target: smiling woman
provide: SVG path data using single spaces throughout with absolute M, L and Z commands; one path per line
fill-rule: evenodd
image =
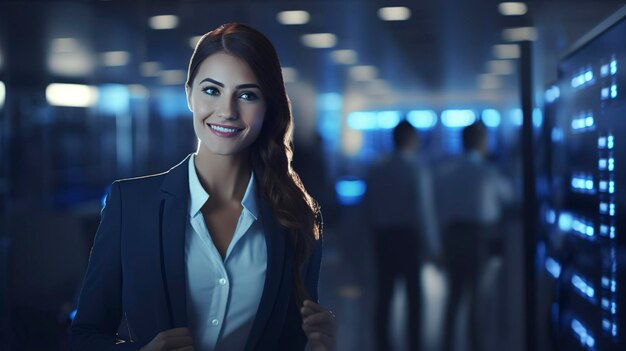
M 220 52 L 206 58 L 199 67 L 194 81 L 186 87 L 189 107 L 194 115 L 194 130 L 200 141 L 198 156 L 204 158 L 207 152 L 220 155 L 234 154 L 247 149 L 258 136 L 261 130 L 266 110 L 266 103 L 255 75 L 247 64 L 240 59 L 232 55 Z
M 198 144 L 196 151 L 166 173 L 114 182 L 103 210 L 72 328 L 73 349 L 80 350 L 303 350 L 308 341 L 314 351 L 331 350 L 335 344 L 336 325 L 333 314 L 316 303 L 321 254 L 321 216 L 316 202 L 307 192 L 291 167 L 292 149 L 291 137 L 292 117 L 277 55 L 270 41 L 255 29 L 239 24 L 227 24 L 202 36 L 191 58 L 185 90 Z M 123 317 L 130 340 L 120 343 L 116 333 Z

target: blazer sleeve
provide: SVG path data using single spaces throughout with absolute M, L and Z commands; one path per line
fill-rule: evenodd
M 79 298 L 77 313 L 70 328 L 71 350 L 106 351 L 104 350 L 139 350 L 139 345 L 128 343 L 116 344 L 116 335 L 122 315 L 122 305 L 121 301 L 122 289 L 121 253 L 120 243 L 122 216 L 122 203 L 119 182 L 115 181 L 112 185 L 106 199 L 105 207 L 101 210 L 101 221 L 96 233 L 86 273 Z
M 306 336 L 302 328 L 302 318 L 300 312 L 300 307 L 296 301 L 295 294 L 291 295 L 286 319 L 277 348 L 273 351 L 285 351 L 304 350 L 307 343 Z M 320 235 L 320 239 L 316 242 L 314 251 L 309 259 L 304 271 L 303 278 L 305 286 L 310 298 L 317 303 L 319 299 L 318 292 L 318 285 L 322 254 L 322 238 Z

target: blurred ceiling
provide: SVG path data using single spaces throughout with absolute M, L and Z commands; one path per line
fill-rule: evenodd
M 439 104 L 462 103 L 466 101 L 485 101 L 502 104 L 517 104 L 517 77 L 513 74 L 481 75 L 497 69 L 490 61 L 496 59 L 493 45 L 508 43 L 503 36 L 504 29 L 533 26 L 538 34 L 535 49 L 539 84 L 547 84 L 555 77 L 557 57 L 581 35 L 623 5 L 623 1 L 605 0 L 539 0 L 526 2 L 528 11 L 524 15 L 505 16 L 500 13 L 498 0 L 442 0 L 438 1 L 326 0 L 311 1 L 261 0 L 198 1 L 188 0 L 156 1 L 5 1 L 0 4 L 0 78 L 15 88 L 39 87 L 54 82 L 143 84 L 149 87 L 165 84 L 181 84 L 192 49 L 189 40 L 227 22 L 240 22 L 249 24 L 265 33 L 274 42 L 284 67 L 295 69 L 298 82 L 311 85 L 318 92 L 336 92 L 370 97 L 394 95 L 396 103 L 410 102 Z M 303 45 L 302 36 L 311 33 L 331 33 L 336 35 L 336 45 L 331 48 L 313 48 Z M 309 22 L 299 25 L 283 25 L 277 19 L 278 12 L 303 9 L 309 13 Z M 402 6 L 410 9 L 410 18 L 402 21 L 383 21 L 378 10 L 385 6 Z M 150 27 L 150 17 L 159 15 L 176 15 L 179 22 L 174 29 L 156 30 Z M 350 64 L 334 62 L 333 50 L 354 50 L 343 54 Z M 361 81 L 354 76 L 359 70 L 372 78 Z

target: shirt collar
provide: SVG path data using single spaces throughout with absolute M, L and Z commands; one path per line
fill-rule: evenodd
M 204 205 L 210 196 L 204 189 L 199 180 L 195 167 L 194 158 L 195 160 L 195 153 L 190 156 L 188 165 L 189 173 L 190 207 L 190 216 L 194 217 L 199 214 L 201 209 Z M 252 215 L 256 221 L 258 217 L 258 209 L 256 195 L 256 183 L 254 180 L 254 173 L 252 172 L 247 188 L 241 203 L 244 209 Z

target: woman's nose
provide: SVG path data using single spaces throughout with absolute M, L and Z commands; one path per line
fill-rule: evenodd
M 225 97 L 219 102 L 217 113 L 218 117 L 231 120 L 238 118 L 238 113 L 235 101 L 230 98 Z

